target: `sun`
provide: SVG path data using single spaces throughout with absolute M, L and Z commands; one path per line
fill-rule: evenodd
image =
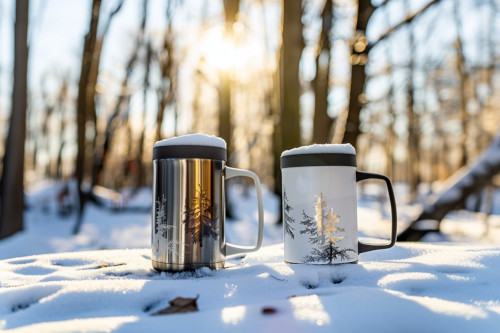
M 239 71 L 249 70 L 261 65 L 262 54 L 259 54 L 262 50 L 258 42 L 251 39 L 246 33 L 242 23 L 236 22 L 233 27 L 233 33 L 227 34 L 223 26 L 213 28 L 205 30 L 200 43 L 201 56 L 209 70 L 221 73 L 228 73 L 232 75 L 237 75 Z
M 202 54 L 207 65 L 218 71 L 227 72 L 236 69 L 238 66 L 238 55 L 239 51 L 238 46 L 233 37 L 225 35 L 223 31 L 212 31 L 207 36 L 202 46 Z

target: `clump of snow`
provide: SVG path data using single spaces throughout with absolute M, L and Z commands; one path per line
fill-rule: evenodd
M 293 155 L 312 154 L 349 154 L 356 155 L 355 148 L 350 144 L 314 144 L 312 145 L 304 146 L 287 150 L 281 153 L 281 157 Z
M 187 145 L 210 146 L 221 148 L 226 148 L 226 142 L 222 138 L 214 136 L 203 134 L 198 133 L 196 134 L 190 134 L 171 138 L 159 141 L 157 141 L 153 147 L 168 146 Z

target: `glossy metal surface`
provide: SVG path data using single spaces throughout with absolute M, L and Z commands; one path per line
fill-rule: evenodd
M 224 264 L 226 243 L 224 233 L 225 206 L 224 197 L 224 161 L 204 159 L 162 159 L 153 161 L 154 168 L 152 221 L 152 263 L 155 270 L 178 271 L 195 269 L 201 267 L 222 268 Z

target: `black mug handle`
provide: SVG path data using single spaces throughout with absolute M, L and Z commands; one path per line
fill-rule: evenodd
M 388 191 L 391 207 L 391 216 L 392 220 L 391 237 L 390 242 L 386 244 L 374 245 L 376 244 L 367 244 L 358 242 L 358 253 L 368 252 L 373 250 L 386 249 L 391 247 L 395 244 L 396 240 L 397 230 L 397 214 L 394 193 L 391 182 L 388 177 L 379 174 L 356 171 L 356 182 L 368 179 L 377 179 L 384 180 L 386 183 Z

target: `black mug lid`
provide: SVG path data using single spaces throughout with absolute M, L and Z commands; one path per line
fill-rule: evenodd
M 191 134 L 172 138 L 156 142 L 153 149 L 153 160 L 175 158 L 194 158 L 220 160 L 227 161 L 227 153 L 226 144 L 224 140 L 218 137 L 201 134 Z
M 316 145 L 305 146 L 285 151 L 281 156 L 281 168 L 317 166 L 349 166 L 356 167 L 356 156 L 354 147 L 349 144 L 326 144 L 322 145 L 314 144 Z

